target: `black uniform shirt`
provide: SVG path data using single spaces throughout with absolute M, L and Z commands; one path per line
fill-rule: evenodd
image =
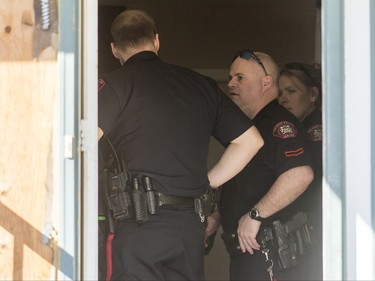
M 316 109 L 308 115 L 303 121 L 302 123 L 307 131 L 309 143 L 312 150 L 311 151 L 313 161 L 314 179 L 308 188 L 301 197 L 299 201 L 305 206 L 306 210 L 316 214 L 315 217 L 321 220 L 322 204 L 322 138 L 322 114 L 320 109 Z
M 208 186 L 207 169 L 207 162 L 209 139 L 212 135 L 225 146 L 250 128 L 254 124 L 247 117 L 220 89 L 215 81 L 185 68 L 165 63 L 153 52 L 145 51 L 137 54 L 128 59 L 121 68 L 110 73 L 103 78 L 99 80 L 99 126 L 110 138 L 115 147 L 123 157 L 130 172 L 135 176 L 149 175 L 152 179 L 155 189 L 165 194 L 194 197 L 202 195 Z
M 265 144 L 246 167 L 234 178 L 223 185 L 221 197 L 220 212 L 222 216 L 222 223 L 224 231 L 228 230 L 232 231 L 237 229 L 240 217 L 246 213 L 265 195 L 279 175 L 292 168 L 304 165 L 311 165 L 311 159 L 305 130 L 300 122 L 288 111 L 274 100 L 261 110 L 253 120 L 257 128 L 260 132 L 264 140 Z M 270 220 L 287 216 L 289 212 L 288 207 L 269 218 Z
M 314 163 L 314 172 L 321 174 L 322 170 L 322 138 L 323 140 L 322 133 L 322 113 L 320 109 L 316 109 L 308 115 L 302 122 L 307 131 L 308 136 L 310 143 L 312 147 L 312 155 Z

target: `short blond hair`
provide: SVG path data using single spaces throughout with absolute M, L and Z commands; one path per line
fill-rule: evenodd
M 113 40 L 114 44 L 120 49 L 125 50 L 128 48 L 137 48 L 142 47 L 148 44 L 152 43 L 155 37 L 156 33 L 155 23 L 153 19 L 149 14 L 144 11 L 140 10 L 126 10 L 117 16 L 113 22 L 111 26 L 111 33 Z

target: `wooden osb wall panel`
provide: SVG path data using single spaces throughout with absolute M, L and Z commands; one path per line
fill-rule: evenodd
M 56 59 L 57 31 L 57 1 L 49 0 L 50 23 L 47 29 L 42 29 L 41 9 L 41 0 L 0 0 L 0 75 L 2 79 L 0 86 L 0 202 L 0 280 L 49 280 L 53 276 L 54 252 L 53 248 L 43 243 L 41 238 L 44 225 L 51 203 L 47 192 L 53 188 L 47 185 L 52 168 L 48 161 L 50 153 L 53 122 L 52 111 L 58 88 L 58 67 Z
M 34 15 L 33 0 L 1 0 L 0 5 L 0 37 L 1 41 L 0 48 L 0 59 L 5 60 L 9 60 L 32 59 L 32 47 L 34 27 L 35 18 Z
M 7 246 L 7 241 L 18 241 L 8 256 L 0 259 L 0 280 L 4 280 L 1 274 L 11 274 L 10 280 L 19 280 L 19 278 L 13 279 L 14 275 L 19 276 L 34 276 L 32 272 L 23 272 L 27 268 L 37 273 L 41 269 L 37 259 L 29 261 L 23 246 L 27 246 L 37 254 L 46 258 L 52 265 L 52 257 L 51 248 L 41 244 L 41 234 L 46 215 L 45 211 L 46 205 L 46 185 L 47 175 L 50 168 L 47 164 L 50 147 L 52 124 L 52 108 L 57 79 L 57 65 L 53 62 L 0 62 L 0 74 L 5 82 L 0 84 L 0 123 L 3 129 L 0 135 L 0 226 L 6 229 L 7 233 L 0 233 L 0 257 L 5 249 L 12 249 L 11 245 Z M 39 278 L 31 279 L 27 278 L 22 280 L 43 280 Z M 14 263 L 18 264 L 18 268 L 14 268 Z M 7 266 L 1 265 L 2 262 L 6 262 Z

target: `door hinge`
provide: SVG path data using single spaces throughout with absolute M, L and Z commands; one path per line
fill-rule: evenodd
M 65 135 L 64 138 L 64 158 L 67 159 L 73 159 L 74 157 L 74 135 Z

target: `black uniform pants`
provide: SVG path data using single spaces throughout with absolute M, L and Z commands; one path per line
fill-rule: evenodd
M 111 280 L 204 280 L 204 226 L 199 217 L 192 208 L 166 208 L 160 207 L 155 215 L 150 215 L 147 222 L 139 226 L 132 220 L 127 220 L 119 223 L 116 229 L 116 233 L 112 245 L 112 275 Z

